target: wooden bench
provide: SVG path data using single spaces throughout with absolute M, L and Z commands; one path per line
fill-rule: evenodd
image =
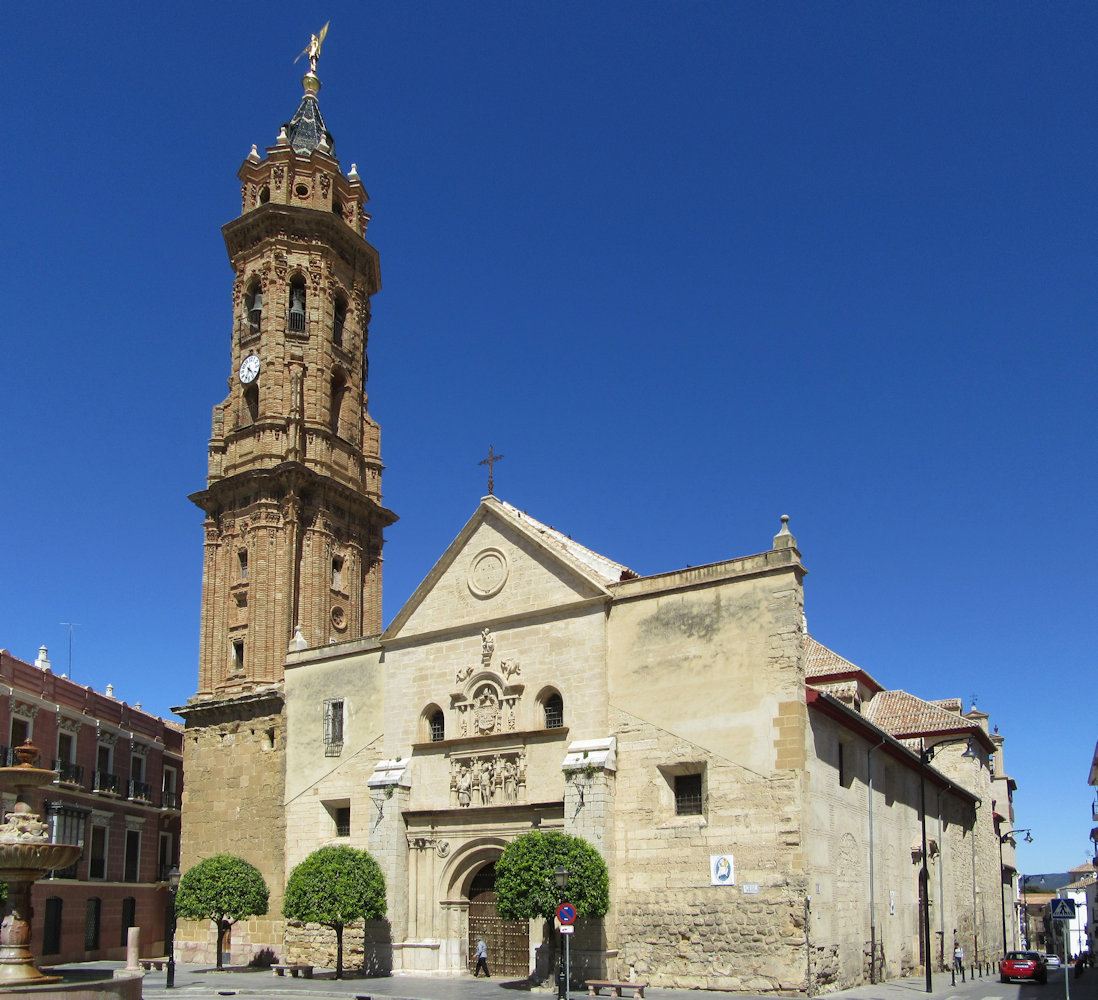
M 314 966 L 309 964 L 294 963 L 296 964 L 275 964 L 271 967 L 275 975 L 281 977 L 289 970 L 292 977 L 297 978 L 299 974 L 307 979 L 312 979 Z
M 139 959 L 140 965 L 144 971 L 149 971 L 153 970 L 160 971 L 165 968 L 169 960 L 166 956 L 159 958 L 151 958 Z
M 611 997 L 621 997 L 623 988 L 633 990 L 632 995 L 640 1000 L 644 998 L 644 990 L 647 986 L 648 982 L 627 982 L 596 980 L 587 980 L 586 984 L 589 996 L 598 996 L 602 989 L 609 989 Z

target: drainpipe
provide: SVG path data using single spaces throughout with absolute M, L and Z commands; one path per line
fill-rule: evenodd
M 973 815 L 972 838 L 972 910 L 974 944 L 973 945 L 973 959 L 978 965 L 980 961 L 979 950 L 979 938 L 977 912 L 977 854 L 976 847 L 978 823 L 978 811 L 982 804 L 982 800 L 978 799 L 975 804 Z
M 945 964 L 945 945 L 946 923 L 944 911 L 945 907 L 944 880 L 944 830 L 943 807 L 943 793 L 940 789 L 937 796 L 938 818 L 938 860 L 939 890 L 938 898 L 939 902 L 938 910 L 939 914 L 939 965 L 944 968 Z
M 887 741 L 883 738 L 880 743 L 868 750 L 868 809 L 869 831 L 869 882 L 870 898 L 869 902 L 871 955 L 870 980 L 871 984 L 877 984 L 877 960 L 875 878 L 874 806 L 874 786 L 872 760 L 874 752 Z

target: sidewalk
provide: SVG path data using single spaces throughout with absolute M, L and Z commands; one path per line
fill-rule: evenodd
M 532 1000 L 555 1000 L 554 988 L 530 988 L 524 980 L 418 976 L 362 977 L 350 971 L 343 980 L 332 979 L 332 972 L 318 972 L 313 979 L 278 977 L 269 969 L 237 968 L 219 972 L 207 966 L 176 964 L 175 989 L 165 989 L 165 972 L 149 972 L 144 979 L 143 994 L 144 1000 L 183 1000 L 187 997 L 261 997 L 266 1000 L 304 1000 L 329 997 L 344 1000 L 382 999 L 391 1000 L 516 1000 L 524 994 Z M 932 997 L 938 1000 L 985 1000 L 991 996 L 1022 1000 L 1060 1000 L 1065 996 L 1062 972 L 1052 971 L 1047 984 L 1000 984 L 997 972 L 952 985 L 950 973 L 934 974 Z M 820 995 L 845 1000 L 916 1000 L 927 995 L 922 974 L 912 977 Z M 762 995 L 650 987 L 645 990 L 645 1000 L 763 1000 Z M 1098 1000 L 1098 969 L 1091 968 L 1081 977 L 1070 979 L 1070 1000 Z M 107 974 L 123 966 L 120 962 L 58 966 L 58 971 L 87 971 L 100 968 Z M 582 988 L 571 990 L 571 1000 L 586 1000 Z

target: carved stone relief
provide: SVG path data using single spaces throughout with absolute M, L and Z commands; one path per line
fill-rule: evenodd
M 460 758 L 451 758 L 451 803 L 462 808 L 478 806 L 502 805 L 526 801 L 526 758 L 524 750 L 509 750 Z

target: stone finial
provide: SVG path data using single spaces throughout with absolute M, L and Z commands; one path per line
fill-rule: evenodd
M 357 163 L 352 163 L 347 175 L 348 179 L 353 182 L 359 181 L 360 179 L 357 169 Z
M 247 160 L 252 163 L 259 163 L 261 159 L 257 148 L 257 144 L 252 144 L 250 152 L 247 157 Z
M 773 540 L 773 549 L 790 548 L 797 548 L 797 543 L 796 538 L 791 532 L 788 527 L 789 515 L 782 515 L 781 518 L 782 525 L 780 530 Z
M 45 672 L 50 672 L 51 666 L 50 661 L 48 657 L 46 644 L 39 647 L 37 659 L 34 661 L 34 665 Z
M 295 628 L 294 634 L 289 645 L 288 651 L 293 652 L 303 650 L 308 648 L 308 643 L 303 634 L 299 624 Z
M 276 140 L 276 145 L 281 146 L 289 145 L 289 139 L 287 130 L 287 126 L 283 124 L 280 129 L 279 133 Z
M 106 687 L 105 693 L 108 698 L 114 698 L 114 687 L 112 683 L 108 683 Z
M 321 152 L 326 154 L 331 152 L 331 148 L 327 138 L 327 134 L 323 134 L 320 138 L 317 148 Z

